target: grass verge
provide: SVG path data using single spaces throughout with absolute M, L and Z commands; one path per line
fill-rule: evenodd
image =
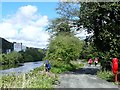
M 83 64 L 79 63 L 78 63 L 75 61 L 70 64 L 63 64 L 62 66 L 58 67 L 52 67 L 50 74 L 49 74 L 45 72 L 44 73 L 44 68 L 43 66 L 35 69 L 32 71 L 26 74 L 22 74 L 18 75 L 19 76 L 12 74 L 14 75 L 5 75 L 0 78 L 0 88 L 53 88 L 53 85 L 57 83 L 55 82 L 58 81 L 58 74 L 63 73 L 61 72 L 69 71 L 75 69 L 77 69 L 83 67 Z
M 14 75 L 6 75 L 1 77 L 0 79 L 1 83 L 0 81 L 0 87 L 3 88 L 52 88 L 52 84 L 57 80 L 57 76 L 53 75 L 55 76 L 48 76 L 48 74 L 42 71 L 41 70 L 40 72 L 41 68 L 36 68 L 35 70 L 31 72 L 26 74 L 22 74 L 17 76 L 13 74 Z
M 119 82 L 113 82 L 115 81 L 115 77 L 113 73 L 111 72 L 113 71 L 101 71 L 101 70 L 97 72 L 97 76 L 109 82 L 111 82 L 115 84 L 116 85 L 120 85 L 120 78 L 120 74 L 118 74 L 118 80 Z

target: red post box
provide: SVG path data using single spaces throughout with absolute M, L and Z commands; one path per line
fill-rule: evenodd
M 113 58 L 112 61 L 112 71 L 115 75 L 115 83 L 117 80 L 118 68 L 118 59 L 117 58 Z

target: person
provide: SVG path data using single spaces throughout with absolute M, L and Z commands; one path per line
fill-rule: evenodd
M 88 63 L 91 67 L 92 62 L 93 62 L 91 57 L 88 61 Z
M 95 66 L 98 64 L 98 58 L 94 58 L 96 59 L 94 60 Z
M 48 60 L 46 60 L 44 65 L 45 67 L 45 71 L 48 72 L 50 71 L 51 67 L 51 66 Z

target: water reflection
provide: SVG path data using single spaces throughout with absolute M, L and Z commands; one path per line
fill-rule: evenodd
M 28 62 L 23 64 L 23 66 L 20 66 L 16 68 L 12 68 L 4 70 L 0 70 L 0 73 L 1 75 L 15 73 L 27 73 L 34 69 L 43 65 L 43 61 L 40 61 L 36 62 Z
M 24 66 L 22 65 L 15 64 L 17 65 L 15 65 L 11 64 L 9 65 L 2 65 L 0 66 L 0 70 L 4 70 L 12 68 L 16 68 L 20 66 Z

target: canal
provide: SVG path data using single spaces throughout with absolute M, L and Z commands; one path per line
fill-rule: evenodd
M 16 67 L 17 68 L 12 68 L 4 70 L 0 70 L 0 75 L 10 74 L 15 73 L 16 74 L 23 73 L 27 73 L 31 71 L 31 70 L 35 70 L 34 69 L 43 65 L 43 61 L 39 61 L 37 62 L 31 62 L 23 63 L 22 66 Z

